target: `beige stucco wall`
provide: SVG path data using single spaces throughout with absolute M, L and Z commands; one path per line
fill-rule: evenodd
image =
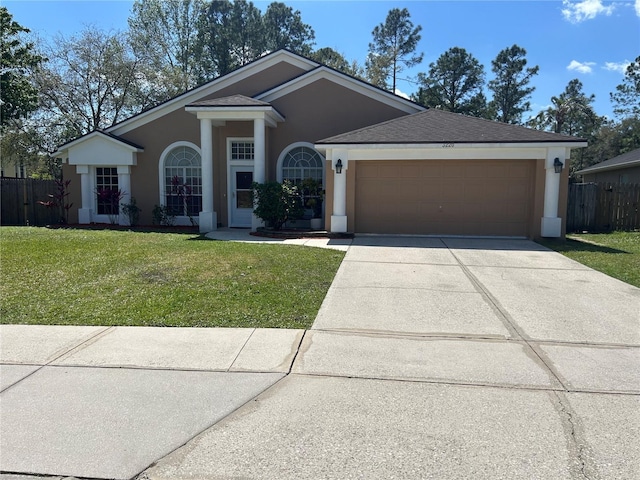
M 324 79 L 320 79 L 272 102 L 273 106 L 285 117 L 285 121 L 277 124 L 276 128 L 267 127 L 266 136 L 266 172 L 267 182 L 276 180 L 277 159 L 286 147 L 296 142 L 314 142 L 323 138 L 404 115 L 402 111 L 384 104 Z M 144 153 L 138 154 L 137 163 L 131 170 L 131 192 L 141 209 L 140 224 L 151 224 L 153 207 L 160 203 L 159 180 L 159 160 L 164 150 L 174 142 L 185 141 L 200 146 L 200 124 L 195 115 L 181 108 L 147 124 L 125 133 L 122 137 L 144 147 Z M 227 188 L 227 138 L 253 138 L 253 122 L 229 122 L 223 127 L 213 127 L 214 181 L 214 208 L 218 217 L 218 223 L 224 226 L 228 225 Z M 281 68 L 270 68 L 263 75 L 248 78 L 234 86 L 220 91 L 210 97 L 228 96 L 234 94 L 252 95 L 273 86 L 273 82 L 281 82 L 302 71 L 287 64 Z

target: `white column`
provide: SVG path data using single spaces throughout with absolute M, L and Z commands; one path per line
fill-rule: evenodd
M 338 150 L 333 150 L 331 155 L 332 169 L 334 173 L 333 196 L 333 210 L 331 218 L 331 232 L 342 233 L 347 232 L 346 197 L 347 184 L 346 173 L 348 166 L 348 157 L 346 151 Z M 339 159 L 342 163 L 342 169 L 341 173 L 337 173 L 336 168 L 336 164 Z
M 547 157 L 545 161 L 545 186 L 543 216 L 541 223 L 541 236 L 554 238 L 561 237 L 562 227 L 562 220 L 558 215 L 561 173 L 555 173 L 554 161 L 557 157 L 566 167 L 566 152 L 564 148 L 549 148 L 547 151 Z
M 131 199 L 131 191 L 130 170 L 130 166 L 117 166 L 118 178 L 118 188 L 122 193 L 122 197 L 120 201 L 120 206 L 119 225 L 129 226 L 129 218 L 121 213 L 121 205 L 130 203 Z
M 83 224 L 89 224 L 92 220 L 92 214 L 91 210 L 92 202 L 93 189 L 88 165 L 78 165 L 76 168 L 76 173 L 80 175 L 81 189 L 81 206 L 78 210 L 78 223 Z
M 254 121 L 254 165 L 253 180 L 258 183 L 264 183 L 266 178 L 266 153 L 265 130 L 265 122 L 264 118 L 256 118 Z M 254 214 L 252 217 L 252 232 L 263 225 L 263 221 Z
M 200 119 L 200 130 L 201 138 L 200 143 L 201 151 L 202 193 L 202 210 L 199 214 L 199 229 L 201 233 L 206 233 L 217 229 L 217 216 L 214 209 L 213 151 L 212 119 Z

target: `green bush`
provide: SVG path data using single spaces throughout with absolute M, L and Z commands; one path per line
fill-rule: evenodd
M 270 182 L 262 184 L 255 182 L 252 184 L 254 199 L 256 206 L 254 211 L 255 215 L 264 221 L 266 226 L 279 231 L 286 222 L 300 219 L 304 214 L 304 209 L 299 189 L 288 180 L 281 184 L 277 182 Z
M 172 226 L 175 224 L 176 216 L 174 212 L 168 207 L 164 205 L 160 206 L 155 204 L 152 214 L 152 220 L 154 225 Z
M 130 226 L 136 226 L 139 220 L 139 216 L 141 209 L 137 205 L 135 197 L 131 197 L 130 202 L 125 204 L 126 203 L 121 203 L 121 210 L 122 214 L 126 216 L 128 220 Z

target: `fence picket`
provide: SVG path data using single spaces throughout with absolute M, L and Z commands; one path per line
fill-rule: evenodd
M 59 222 L 59 213 L 54 209 L 48 208 L 38 203 L 40 201 L 50 201 L 49 195 L 56 191 L 56 184 L 54 180 L 43 180 L 19 178 L 2 178 L 0 182 L 1 197 L 0 220 L 0 225 L 29 225 L 42 226 Z

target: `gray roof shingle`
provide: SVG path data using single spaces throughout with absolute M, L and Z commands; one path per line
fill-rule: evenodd
M 542 131 L 515 125 L 492 121 L 434 109 L 427 109 L 426 111 L 401 117 L 375 125 L 320 140 L 317 144 L 414 144 L 445 143 L 527 143 L 564 142 L 584 142 L 580 138 Z
M 603 170 L 611 170 L 625 167 L 637 164 L 640 164 L 640 148 L 635 150 L 625 153 L 610 159 L 591 166 L 582 170 L 575 172 L 578 174 L 583 174 Z

